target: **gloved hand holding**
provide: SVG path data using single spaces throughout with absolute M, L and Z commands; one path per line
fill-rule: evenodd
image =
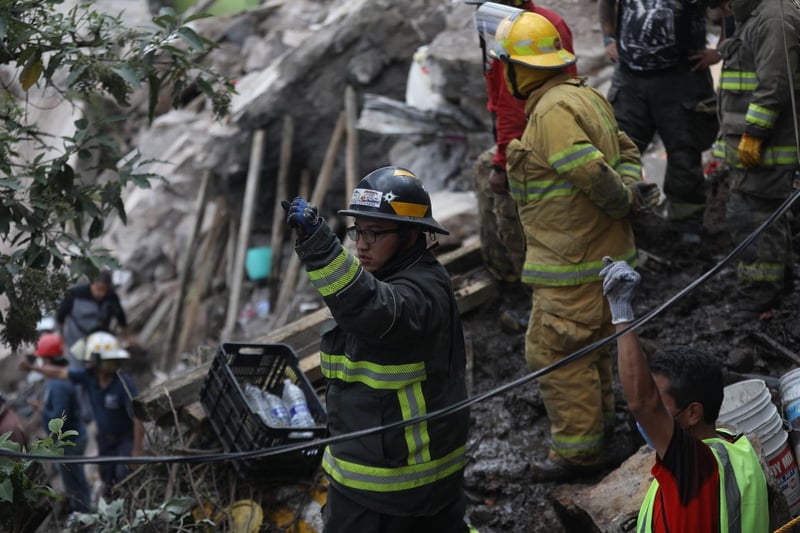
M 628 185 L 633 193 L 634 201 L 632 210 L 636 214 L 647 211 L 658 205 L 661 194 L 657 184 L 640 181 Z
M 301 241 L 309 237 L 320 227 L 322 220 L 318 213 L 318 208 L 301 197 L 295 197 L 292 202 L 282 201 L 281 205 L 287 213 L 287 224 L 297 232 L 298 237 Z
M 762 139 L 746 133 L 744 133 L 741 138 L 738 147 L 738 153 L 739 159 L 745 168 L 750 168 L 761 165 L 761 148 L 763 141 Z
M 624 322 L 631 322 L 635 319 L 632 304 L 632 298 L 636 287 L 640 280 L 640 275 L 625 261 L 614 262 L 610 257 L 606 256 L 602 259 L 606 266 L 600 271 L 600 275 L 603 279 L 603 293 L 608 299 L 611 311 L 613 324 L 618 324 Z

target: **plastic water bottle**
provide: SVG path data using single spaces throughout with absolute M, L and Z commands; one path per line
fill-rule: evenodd
M 301 389 L 288 378 L 284 380 L 284 386 L 282 398 L 284 404 L 289 413 L 291 427 L 304 428 L 311 428 L 315 426 L 315 422 L 309 411 L 305 396 Z
M 290 418 L 289 413 L 279 397 L 266 391 L 262 391 L 262 396 L 267 407 L 266 410 L 266 417 L 263 419 L 268 426 L 275 428 L 290 427 Z
M 252 410 L 261 418 L 264 423 L 270 427 L 276 428 L 289 427 L 289 415 L 280 398 L 248 383 L 245 387 L 245 397 Z

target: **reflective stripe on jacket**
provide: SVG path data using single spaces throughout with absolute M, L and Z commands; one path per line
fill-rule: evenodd
M 752 12 L 743 22 L 737 24 L 735 32 L 720 44 L 719 50 L 723 58 L 719 97 L 721 117 L 720 136 L 714 146 L 714 155 L 735 167 L 741 167 L 738 157 L 738 146 L 741 135 L 746 132 L 764 140 L 762 147 L 762 166 L 793 166 L 798 164 L 791 102 L 790 77 L 793 82 L 796 96 L 800 77 L 800 43 L 796 37 L 800 32 L 800 11 L 793 0 L 782 0 L 783 7 L 777 2 L 751 2 Z M 783 18 L 787 37 L 786 44 L 779 23 L 771 23 Z
M 746 437 L 739 435 L 733 443 L 723 438 L 712 438 L 703 440 L 711 449 L 717 461 L 720 475 L 720 533 L 767 533 L 769 529 L 769 509 L 766 480 L 757 455 Z M 652 533 L 652 511 L 659 486 L 657 481 L 653 479 L 640 509 L 636 533 Z
M 528 125 L 521 139 L 510 142 L 507 149 L 510 194 L 515 199 L 526 239 L 527 249 L 522 278 L 528 285 L 571 286 L 598 281 L 604 255 L 636 265 L 636 251 L 632 230 L 626 217 L 632 207 L 633 195 L 627 185 L 642 179 L 641 160 L 635 144 L 618 129 L 611 105 L 600 93 L 586 84 L 584 79 L 561 74 L 549 80 L 531 94 L 527 99 Z
M 328 427 L 331 437 L 386 425 L 434 412 L 466 398 L 464 377 L 465 351 L 461 322 L 447 271 L 423 245 L 416 259 L 380 279 L 363 269 L 357 259 L 342 247 L 327 225 L 323 224 L 317 232 L 296 248 L 312 282 L 323 297 L 334 319 L 323 328 L 320 346 L 321 370 L 328 383 L 327 395 Z M 452 415 L 330 445 L 325 451 L 322 466 L 332 481 L 351 500 L 374 511 L 398 515 L 432 514 L 443 508 L 463 492 L 463 470 L 470 413 L 464 409 Z

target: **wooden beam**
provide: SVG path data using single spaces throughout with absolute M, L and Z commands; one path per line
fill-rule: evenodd
M 463 273 L 478 267 L 483 264 L 480 252 L 480 241 L 477 239 L 467 244 L 462 246 L 452 251 L 437 255 L 437 259 L 445 266 L 451 274 L 458 274 Z
M 168 372 L 175 364 L 179 350 L 177 345 L 178 325 L 182 318 L 189 281 L 193 270 L 193 264 L 198 244 L 198 239 L 205 213 L 209 187 L 213 173 L 209 168 L 203 172 L 195 206 L 195 219 L 183 258 L 180 275 L 179 287 L 168 328 L 165 345 L 167 349 L 161 361 L 161 370 Z
M 753 331 L 749 333 L 754 339 L 765 347 L 770 349 L 772 352 L 783 356 L 796 364 L 800 364 L 800 356 L 786 347 L 776 341 L 770 337 L 758 331 Z
M 232 335 L 238 318 L 242 283 L 244 272 L 245 258 L 249 241 L 254 209 L 258 192 L 258 186 L 264 151 L 265 130 L 257 130 L 253 135 L 248 173 L 244 198 L 244 202 L 234 264 L 225 324 L 222 335 L 222 339 L 229 339 Z
M 270 242 L 271 250 L 271 257 L 270 272 L 268 276 L 267 285 L 270 290 L 270 300 L 274 308 L 277 302 L 277 282 L 279 278 L 278 274 L 283 261 L 283 244 L 286 226 L 286 214 L 280 203 L 284 200 L 288 200 L 288 179 L 291 163 L 295 125 L 292 115 L 286 115 L 284 119 L 281 140 L 279 168 L 276 186 Z
M 345 183 L 345 200 L 343 205 L 349 206 L 351 195 L 358 181 L 359 167 L 358 163 L 359 159 L 359 144 L 358 133 L 356 125 L 358 119 L 357 96 L 355 91 L 352 86 L 348 85 L 345 90 L 344 103 L 346 118 Z
M 330 140 L 320 172 L 314 187 L 310 202 L 320 208 L 322 207 L 328 188 L 345 128 L 345 112 L 341 111 Z M 289 304 L 289 298 L 295 290 L 301 264 L 296 254 L 292 254 L 289 263 L 285 271 L 287 277 L 282 281 L 274 313 L 277 318 L 277 327 L 282 325 L 287 315 L 284 311 Z

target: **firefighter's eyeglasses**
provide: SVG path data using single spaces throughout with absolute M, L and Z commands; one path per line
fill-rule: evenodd
M 349 238 L 357 243 L 361 238 L 367 244 L 372 244 L 376 242 L 378 236 L 386 234 L 396 233 L 400 233 L 402 230 L 398 228 L 374 231 L 375 230 L 362 230 L 354 226 L 350 226 L 346 231 Z

